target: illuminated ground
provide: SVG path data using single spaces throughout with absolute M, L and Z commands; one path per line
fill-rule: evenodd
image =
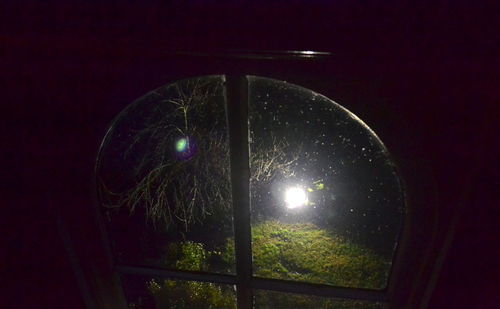
M 311 224 L 304 223 L 286 224 L 275 221 L 267 221 L 252 227 L 254 271 L 257 276 L 262 277 L 320 283 L 352 287 L 378 289 L 383 288 L 387 277 L 388 263 L 370 251 L 349 242 Z M 235 308 L 234 290 L 209 283 L 183 282 L 152 280 L 147 283 L 148 291 L 155 300 L 156 308 Z M 228 239 L 226 246 L 220 250 L 207 251 L 201 243 L 185 242 L 170 246 L 167 254 L 169 262 L 167 266 L 185 270 L 202 271 L 207 270 L 211 261 L 215 259 L 225 261 L 228 270 L 234 266 L 233 239 Z M 349 301 L 341 302 L 297 295 L 293 296 L 276 293 L 258 293 L 256 300 L 256 308 L 312 308 L 378 308 L 378 304 L 369 304 Z

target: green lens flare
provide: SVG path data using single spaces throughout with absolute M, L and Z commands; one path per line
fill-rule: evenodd
M 180 138 L 176 143 L 175 147 L 177 152 L 183 152 L 187 149 L 188 145 L 188 142 L 186 138 Z

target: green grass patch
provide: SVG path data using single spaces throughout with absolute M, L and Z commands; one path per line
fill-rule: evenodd
M 385 260 L 371 251 L 309 223 L 281 223 L 277 221 L 268 221 L 252 226 L 252 236 L 253 264 L 254 274 L 259 277 L 280 279 L 358 288 L 381 289 L 385 287 L 390 266 L 390 261 Z M 151 280 L 147 285 L 150 295 L 154 297 L 157 308 L 235 308 L 234 289 L 209 283 L 165 280 L 159 281 Z M 213 268 L 210 262 L 215 260 L 226 266 L 226 271 L 234 268 L 234 238 L 228 238 L 225 246 L 214 251 L 206 250 L 203 244 L 188 241 L 169 245 L 163 264 L 169 268 L 197 271 L 207 271 Z M 378 304 L 316 298 L 300 295 L 290 295 L 282 293 L 261 293 L 256 302 L 257 308 L 327 308 L 378 308 Z
M 268 221 L 252 227 L 254 274 L 260 277 L 271 278 L 327 284 L 348 287 L 379 289 L 385 288 L 390 263 L 371 251 L 332 234 L 309 223 L 284 224 L 277 221 Z

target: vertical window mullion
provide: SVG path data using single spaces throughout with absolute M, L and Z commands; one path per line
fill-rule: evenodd
M 251 235 L 250 224 L 250 201 L 249 182 L 250 178 L 249 157 L 248 132 L 248 85 L 246 76 L 242 75 L 226 75 L 226 98 L 229 133 L 230 155 L 230 160 L 234 225 L 236 270 L 237 276 L 237 303 L 239 309 L 252 309 L 252 292 L 250 284 L 252 273 Z

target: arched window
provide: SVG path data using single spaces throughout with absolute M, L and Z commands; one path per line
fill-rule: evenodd
M 381 308 L 386 298 L 385 292 L 402 223 L 405 206 L 404 192 L 394 163 L 384 145 L 372 130 L 353 114 L 332 100 L 310 90 L 285 82 L 263 77 L 214 75 L 181 80 L 152 91 L 133 103 L 115 118 L 102 144 L 97 165 L 99 197 L 114 255 L 131 308 L 271 308 Z

